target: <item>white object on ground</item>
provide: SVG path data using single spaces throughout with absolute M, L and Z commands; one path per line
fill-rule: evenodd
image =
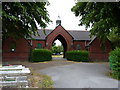
M 19 65 L 14 65 L 10 66 L 4 66 L 1 68 L 0 69 L 0 75 L 3 74 L 29 74 L 30 72 L 29 68 L 25 68 L 25 66 Z
M 3 86 L 15 86 L 24 87 L 28 86 L 28 83 L 27 76 L 30 72 L 29 68 L 25 68 L 25 66 L 19 65 L 12 65 L 10 66 L 6 66 L 0 67 L 0 87 Z M 21 76 L 24 75 L 26 76 Z
M 0 68 L 0 72 L 2 70 L 13 70 L 16 69 L 14 70 L 20 69 L 24 69 L 25 67 L 26 66 L 18 65 L 13 65 L 11 66 L 4 66 Z

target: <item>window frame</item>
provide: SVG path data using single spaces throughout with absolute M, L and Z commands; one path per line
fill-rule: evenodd
M 42 44 L 41 43 L 37 43 L 37 49 L 41 49 L 42 48 Z
M 81 45 L 79 44 L 76 45 L 76 50 L 81 50 Z M 78 47 L 78 45 L 79 45 L 79 46 Z

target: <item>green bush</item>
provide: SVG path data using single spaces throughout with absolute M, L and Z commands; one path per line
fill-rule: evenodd
M 66 55 L 67 60 L 75 61 L 80 62 L 80 61 L 84 62 L 88 62 L 89 58 L 89 56 L 88 51 L 86 51 L 74 50 L 75 51 L 70 51 L 66 52 L 65 57 Z
M 32 61 L 35 62 L 39 62 L 48 61 L 52 60 L 52 52 L 50 50 L 44 49 L 34 49 L 32 52 Z
M 120 79 L 120 48 L 116 48 L 116 49 L 110 52 L 109 61 L 110 67 L 112 71 L 112 74 L 113 78 Z

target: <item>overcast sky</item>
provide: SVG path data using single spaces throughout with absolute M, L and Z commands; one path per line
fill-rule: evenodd
M 83 26 L 78 26 L 79 22 L 79 17 L 75 17 L 74 13 L 70 11 L 72 10 L 71 9 L 75 4 L 74 0 L 49 0 L 50 4 L 51 5 L 47 6 L 47 9 L 49 13 L 50 17 L 50 19 L 54 22 L 52 24 L 48 25 L 47 29 L 54 29 L 56 26 L 56 19 L 58 18 L 58 14 L 60 16 L 61 20 L 62 23 L 61 23 L 63 27 L 67 30 L 85 30 L 85 27 Z

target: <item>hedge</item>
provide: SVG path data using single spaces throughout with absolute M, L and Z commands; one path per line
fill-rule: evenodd
M 34 49 L 32 52 L 32 61 L 35 62 L 39 62 L 48 61 L 52 60 L 52 52 L 50 50 L 44 49 Z
M 65 55 L 67 59 L 68 60 L 80 62 L 80 61 L 84 62 L 88 62 L 89 60 L 89 55 L 88 51 L 76 50 L 72 50 L 74 51 L 67 51 Z
M 112 71 L 112 74 L 113 78 L 120 79 L 120 48 L 116 48 L 116 49 L 110 52 L 109 61 L 110 67 Z

